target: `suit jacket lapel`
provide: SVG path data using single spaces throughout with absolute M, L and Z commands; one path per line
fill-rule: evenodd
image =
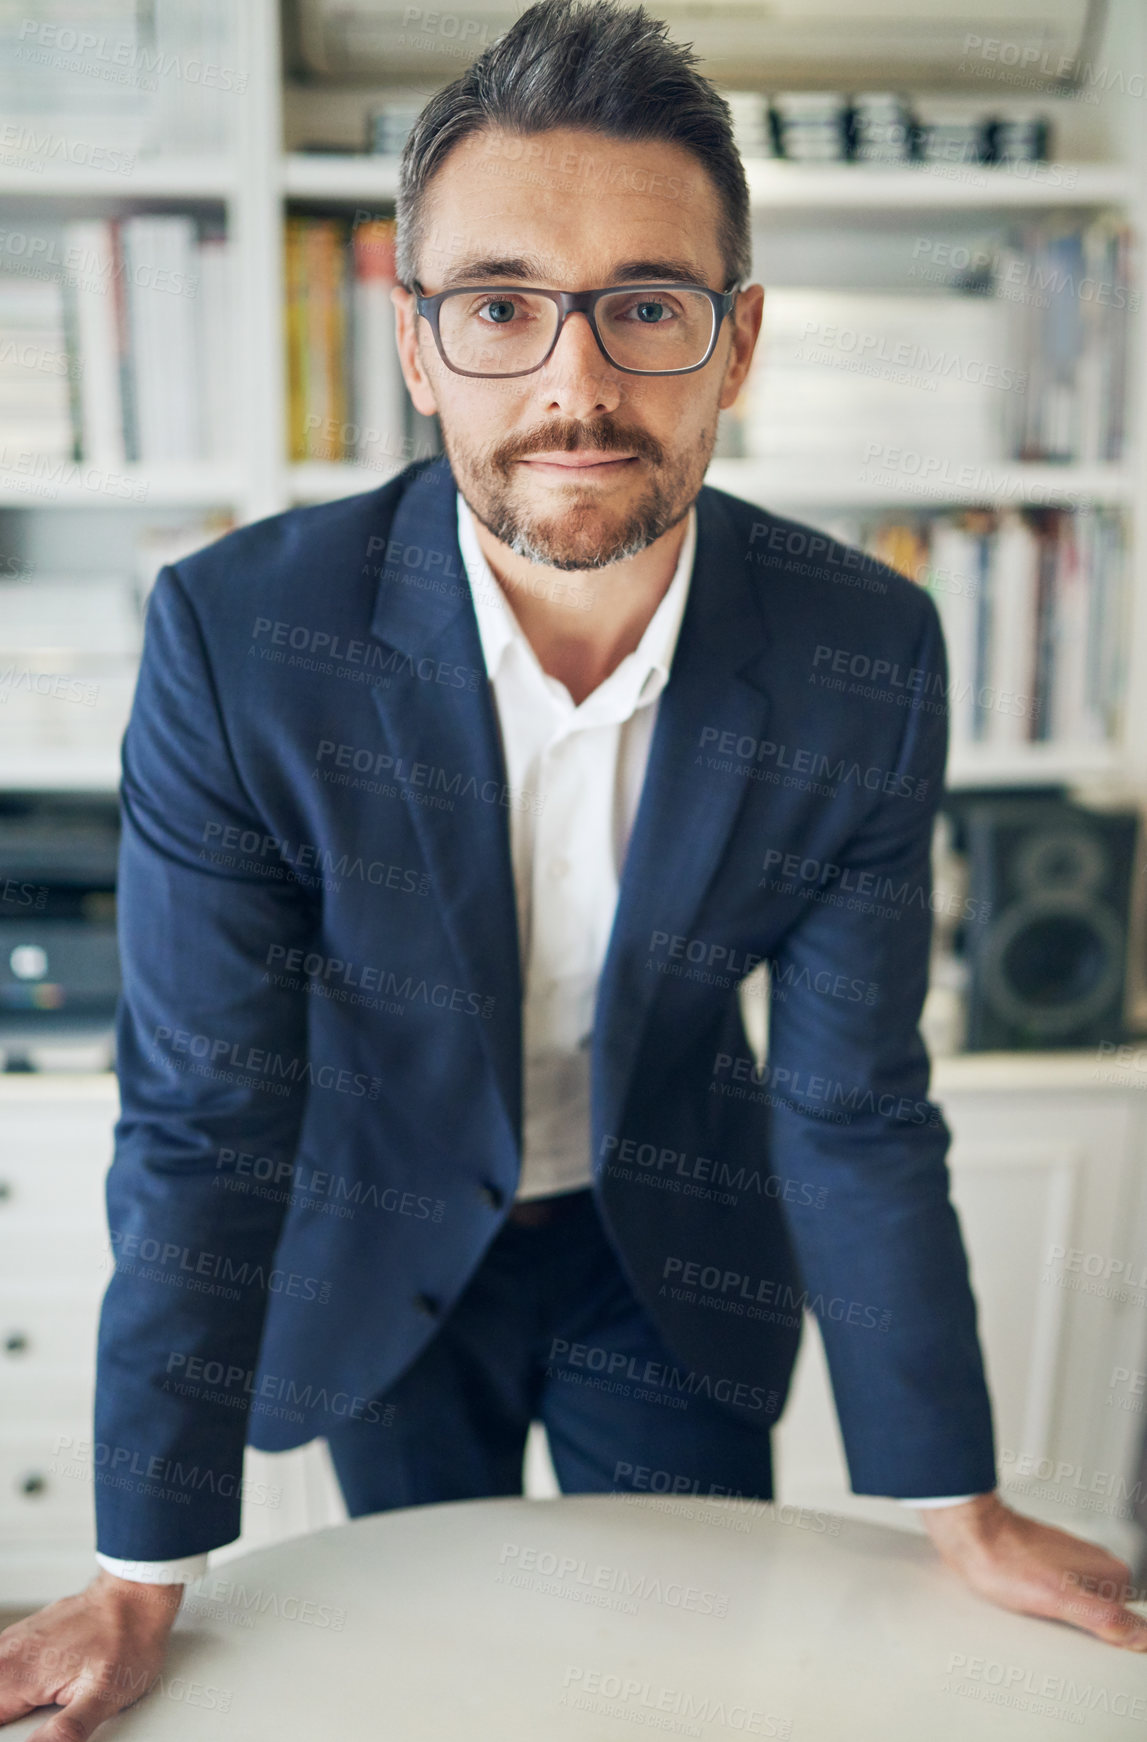
M 521 974 L 507 807 L 499 800 L 507 785 L 495 708 L 457 536 L 456 487 L 443 457 L 418 474 L 401 497 L 389 531 L 371 627 L 372 634 L 402 656 L 390 687 L 374 686 L 373 691 L 388 751 L 408 769 L 417 761 L 443 771 L 447 791 L 457 775 L 471 795 L 457 797 L 453 810 L 412 802 L 408 807 L 432 881 L 438 910 L 458 960 L 461 987 L 494 1001 L 489 1020 L 478 1020 L 517 1151 L 521 1140 Z
M 687 936 L 751 782 L 729 775 L 718 777 L 708 765 L 715 741 L 703 737 L 706 727 L 759 740 L 769 712 L 764 673 L 765 625 L 746 572 L 744 543 L 719 497 L 704 489 L 697 500 L 698 534 L 693 578 L 669 679 L 660 699 L 645 781 L 623 870 L 613 929 L 599 986 L 593 1042 L 593 1154 L 601 1156 L 603 1135 L 620 1133 L 629 1085 L 659 981 L 645 966 L 654 929 Z

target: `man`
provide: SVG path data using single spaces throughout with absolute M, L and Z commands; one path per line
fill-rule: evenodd
M 69 1708 L 35 1732 L 41 1740 L 88 1735 L 115 1701 L 113 1668 L 157 1669 L 184 1582 L 239 1528 L 243 1443 L 279 1450 L 325 1435 L 351 1513 L 519 1490 L 524 1436 L 541 1419 L 564 1490 L 622 1491 L 644 1465 L 697 1492 L 773 1496 L 768 1434 L 783 1406 L 806 1305 L 821 1321 L 853 1488 L 918 1504 L 940 1554 L 973 1588 L 1005 1607 L 1070 1621 L 1113 1643 L 1144 1650 L 1147 1625 L 1085 1586 L 1130 1574 L 1107 1552 L 1012 1512 L 996 1495 L 992 1429 L 968 1276 L 917 1024 L 927 972 L 929 844 L 946 749 L 943 640 L 925 592 L 852 554 L 702 485 L 718 419 L 746 379 L 764 299 L 751 284 L 747 192 L 723 103 L 646 13 L 608 1 L 542 0 L 423 114 L 403 154 L 396 332 L 414 405 L 440 417 L 446 455 L 374 493 L 245 527 L 159 577 L 124 758 L 122 1113 L 107 1199 L 117 1266 L 102 1309 L 96 1419 L 100 1572 L 89 1589 L 11 1630 L 4 1718 L 55 1699 Z M 906 706 L 854 699 L 820 680 L 826 647 L 878 653 L 900 674 Z M 775 988 L 767 1067 L 751 1063 L 736 987 L 762 961 Z M 20 1672 L 47 1637 L 79 1668 Z

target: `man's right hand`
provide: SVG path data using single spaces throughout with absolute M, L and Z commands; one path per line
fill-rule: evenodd
M 184 1585 L 154 1585 L 122 1579 L 103 1568 L 81 1594 L 60 1599 L 0 1632 L 0 1726 L 26 1716 L 39 1707 L 56 1704 L 64 1709 L 48 1717 L 30 1736 L 27 1742 L 85 1742 L 102 1722 L 141 1697 L 152 1686 L 161 1668 L 167 1640 L 182 1600 Z

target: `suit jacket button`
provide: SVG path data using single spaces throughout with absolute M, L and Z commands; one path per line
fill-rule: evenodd
M 413 1303 L 416 1309 L 425 1316 L 432 1317 L 437 1317 L 439 1312 L 439 1304 L 435 1298 L 424 1292 L 420 1292 L 414 1296 Z
M 499 1188 L 486 1184 L 481 1184 L 478 1189 L 478 1194 L 481 1200 L 493 1209 L 497 1210 L 501 1208 L 505 1200 L 503 1192 Z

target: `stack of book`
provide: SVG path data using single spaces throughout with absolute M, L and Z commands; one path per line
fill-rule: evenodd
M 1115 464 L 1124 458 L 1129 315 L 1136 307 L 1130 228 L 1107 213 L 1083 223 L 1057 214 L 1019 227 L 1003 247 L 996 242 L 948 251 L 972 264 L 955 272 L 928 264 L 919 269 L 939 293 L 841 292 L 823 289 L 768 289 L 761 338 L 749 380 L 733 415 L 735 450 L 752 457 L 888 467 L 888 450 L 917 459 L 891 462 L 926 479 L 929 459 Z
M 930 98 L 911 100 L 897 92 L 808 91 L 775 93 L 772 98 L 754 97 L 763 112 L 778 158 L 799 162 L 845 162 L 905 164 L 917 161 L 942 164 L 1027 163 L 1048 159 L 1052 135 L 1045 115 L 1006 118 L 991 108 L 969 114 L 966 102 Z M 738 93 L 745 110 L 754 99 L 749 93 Z M 739 146 L 744 156 L 758 155 L 749 145 Z
M 748 383 L 736 407 L 743 453 L 750 457 L 819 468 L 827 462 L 858 476 L 868 465 L 886 469 L 906 464 L 905 476 L 929 477 L 928 459 L 986 462 L 1004 459 L 1008 400 L 1022 395 L 1025 384 L 1008 352 L 1006 311 L 991 297 L 769 289 L 766 295 L 763 332 Z M 907 464 L 896 456 L 915 455 Z
M 98 769 L 101 777 L 116 764 L 136 682 L 147 597 L 163 565 L 176 562 L 213 541 L 235 525 L 231 513 L 211 512 L 180 518 L 171 514 L 144 520 L 133 528 L 131 565 L 115 573 L 46 573 L 8 578 L 0 562 L 0 767 L 40 765 L 46 772 L 62 764 Z
M 126 723 L 135 681 L 141 637 L 141 618 L 135 593 L 129 582 L 119 576 L 91 574 L 80 577 L 39 575 L 31 585 L 16 581 L 0 582 L 0 760 L 8 764 L 58 752 L 113 760 Z
M 289 445 L 293 461 L 355 462 L 385 471 L 398 469 L 415 456 L 410 434 L 412 411 L 401 375 L 395 339 L 395 312 L 389 295 L 395 283 L 394 222 L 374 219 L 353 225 L 334 217 L 291 216 L 286 225 L 286 313 Z
M 5 161 L 41 167 L 56 160 L 129 175 L 138 155 L 222 152 L 231 141 L 248 86 L 248 67 L 237 51 L 239 7 L 226 0 L 44 0 L 40 5 L 0 5 L 0 111 L 5 123 Z
M 941 615 L 948 655 L 952 748 L 957 750 L 978 744 L 1052 743 L 1065 747 L 1114 742 L 1120 737 L 1124 696 L 1127 603 L 1124 519 L 1118 511 L 1093 507 L 1085 512 L 1054 509 L 956 511 L 929 516 L 841 517 L 830 529 L 929 588 Z
M 1128 366 L 1128 313 L 1134 306 L 1131 267 L 1132 238 L 1128 225 L 1105 213 L 1082 225 L 1064 216 L 1044 218 L 1021 227 L 995 261 L 994 290 L 1009 312 L 1009 348 L 1029 381 L 1025 396 L 1011 400 L 1010 450 L 1016 458 L 1035 461 L 1116 462 L 1123 458 L 1125 434 L 1125 383 Z
M 224 458 L 230 447 L 232 375 L 229 249 L 222 235 L 201 233 L 195 219 L 184 215 L 142 215 L 121 219 L 87 219 L 68 222 L 52 240 L 52 257 L 60 264 L 51 277 L 0 277 L 0 382 L 3 388 L 0 434 L 12 465 L 20 454 L 79 461 L 114 470 L 129 462 L 166 464 Z
M 60 285 L 52 280 L 7 274 L 0 277 L 0 470 L 15 467 L 23 453 L 42 454 L 53 459 L 72 459 L 73 433 L 70 395 L 72 366 L 66 339 L 64 301 Z

